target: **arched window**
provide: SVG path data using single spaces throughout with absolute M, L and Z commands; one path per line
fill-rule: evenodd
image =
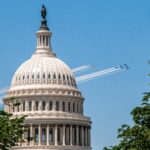
M 43 36 L 43 44 L 45 47 L 45 36 Z
M 49 103 L 49 110 L 52 110 L 53 104 L 51 100 Z
M 34 79 L 34 73 L 32 76 L 32 79 Z
M 61 79 L 61 75 L 59 73 L 58 78 Z
M 65 75 L 63 75 L 63 80 L 65 80 Z
M 79 106 L 77 102 L 77 112 L 79 112 Z
M 70 102 L 68 102 L 68 111 L 70 112 L 71 111 Z
M 35 142 L 38 142 L 38 128 L 35 128 Z
M 28 128 L 27 131 L 27 139 L 29 142 L 30 138 L 30 128 Z
M 56 79 L 56 75 L 54 73 L 53 78 Z
M 42 142 L 46 142 L 46 128 L 42 128 Z
M 62 102 L 62 111 L 65 111 L 65 102 Z
M 29 104 L 29 111 L 32 111 L 32 101 L 30 101 Z
M 46 105 L 45 101 L 42 101 L 42 110 L 45 110 L 45 105 Z
M 54 140 L 53 128 L 50 128 L 49 131 L 49 142 L 53 142 Z
M 60 144 L 61 140 L 61 129 L 59 127 L 57 130 L 57 140 Z
M 39 73 L 37 76 L 37 79 L 41 78 L 40 77 Z
M 73 112 L 75 112 L 75 103 L 73 101 Z
M 45 79 L 45 74 L 43 74 L 43 79 Z
M 17 112 L 19 112 L 19 104 L 17 107 Z
M 39 109 L 39 103 L 40 102 L 36 101 L 36 108 L 35 108 L 37 112 Z
M 25 102 L 23 102 L 23 111 L 25 111 Z
M 48 79 L 50 79 L 50 74 L 48 74 Z
M 56 111 L 59 111 L 59 102 L 57 100 L 56 105 Z

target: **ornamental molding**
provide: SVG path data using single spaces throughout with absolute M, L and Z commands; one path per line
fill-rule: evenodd
M 67 145 L 64 146 L 60 145 L 62 146 L 59 145 L 55 146 L 57 145 L 52 145 L 46 146 L 48 145 L 35 146 L 37 145 L 32 146 L 26 145 L 28 146 L 18 146 L 11 149 L 14 150 L 28 150 L 26 149 L 31 150 L 52 150 L 50 149 L 57 150 L 90 150 L 93 148 L 86 146 L 75 146 L 71 145 L 73 146 Z
M 60 118 L 71 119 L 69 118 L 74 119 L 89 120 L 90 120 L 90 118 L 78 113 L 71 113 L 65 112 L 59 111 L 61 112 L 54 111 L 48 112 L 48 111 L 44 113 L 45 112 L 38 112 L 32 111 L 32 113 L 26 112 L 28 113 L 24 112 L 26 113 L 23 112 L 15 113 L 12 114 L 16 117 L 26 115 L 28 116 L 25 118 L 32 119 L 37 118 L 41 119 L 42 118 L 47 118 L 49 119 L 58 118 L 56 119 Z
M 72 96 L 64 95 L 18 95 L 20 96 L 15 96 L 16 99 L 20 101 L 32 101 L 30 100 L 35 101 L 39 101 L 43 100 L 48 101 L 58 101 L 56 100 L 63 101 L 75 101 L 82 102 L 85 100 L 81 97 Z M 12 96 L 10 97 L 6 97 L 2 100 L 6 103 L 10 101 L 8 100 L 10 100 Z
M 46 124 L 50 125 L 59 124 L 64 125 L 62 124 L 69 125 L 84 125 L 90 127 L 91 127 L 91 122 L 92 124 L 91 120 L 78 119 L 64 118 L 49 118 L 51 119 L 47 118 L 41 118 L 43 119 L 39 118 L 35 119 L 35 117 L 32 121 L 32 118 L 28 119 L 30 118 L 26 119 L 24 123 L 27 124 L 33 124 L 38 125 L 42 124 L 43 125 L 48 125 Z
M 85 99 L 81 96 L 81 92 L 77 91 L 79 90 L 75 90 L 65 89 L 67 90 L 61 89 L 21 89 L 23 90 L 9 91 L 8 93 L 4 99 L 6 99 L 14 96 L 17 97 L 32 96 L 53 96 L 57 97 L 55 96 L 61 97 L 63 96 L 72 97 Z

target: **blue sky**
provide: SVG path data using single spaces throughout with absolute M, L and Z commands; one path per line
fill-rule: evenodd
M 44 4 L 47 8 L 48 14 L 47 18 L 50 30 L 53 32 L 52 41 L 52 46 L 58 57 L 68 64 L 72 68 L 86 64 L 93 64 L 97 67 L 91 71 L 95 71 L 126 63 L 131 68 L 130 70 L 95 79 L 85 83 L 78 85 L 78 87 L 82 92 L 83 96 L 85 97 L 84 108 L 85 115 L 90 116 L 93 122 L 92 127 L 92 146 L 94 150 L 100 150 L 105 146 L 113 145 L 117 143 L 116 134 L 116 129 L 120 127 L 121 124 L 125 123 L 132 124 L 130 113 L 132 108 L 140 104 L 142 93 L 149 90 L 150 78 L 147 76 L 150 71 L 150 67 L 147 62 L 150 58 L 150 0 L 75 0 L 20 0 L 1 0 L 0 3 L 0 57 L 0 88 L 10 85 L 12 76 L 19 65 L 29 58 L 35 50 L 36 42 L 36 32 L 39 28 L 40 24 L 40 13 L 41 5 Z

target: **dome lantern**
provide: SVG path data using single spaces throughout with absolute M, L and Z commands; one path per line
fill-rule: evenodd
M 56 54 L 52 52 L 51 41 L 52 32 L 50 32 L 48 27 L 47 24 L 46 16 L 47 12 L 45 7 L 44 5 L 42 6 L 41 15 L 42 16 L 41 25 L 39 30 L 36 34 L 37 36 L 37 44 L 35 54 L 34 52 L 33 56 L 40 56 L 38 55 L 43 56 L 43 55 L 46 56 L 44 55 L 54 57 L 56 56 Z

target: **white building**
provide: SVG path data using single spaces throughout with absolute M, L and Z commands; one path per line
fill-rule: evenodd
M 89 117 L 84 116 L 83 111 L 83 105 L 84 99 L 81 94 L 81 93 L 77 88 L 75 78 L 71 70 L 64 62 L 57 58 L 55 54 L 52 50 L 50 39 L 51 39 L 52 32 L 50 32 L 47 25 L 46 14 L 46 9 L 43 5 L 41 13 L 42 17 L 41 26 L 37 34 L 37 46 L 35 51 L 31 58 L 26 61 L 18 68 L 13 77 L 11 86 L 8 93 L 4 99 L 5 106 L 5 110 L 12 113 L 15 116 L 27 115 L 25 122 L 26 127 L 27 126 L 28 130 L 24 137 L 33 137 L 33 140 L 28 142 L 20 143 L 20 146 L 15 147 L 12 149 L 19 150 L 36 150 L 34 149 L 43 150 L 90 150 L 91 146 L 90 137 L 91 121 Z M 12 96 L 17 98 L 21 104 L 13 109 L 8 105 Z

